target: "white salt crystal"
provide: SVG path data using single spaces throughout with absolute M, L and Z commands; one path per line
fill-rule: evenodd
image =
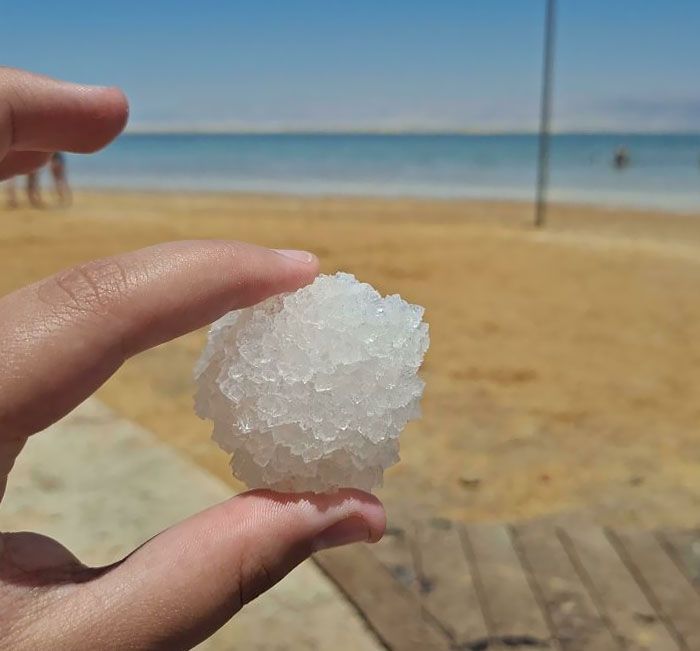
M 420 417 L 419 403 L 425 383 L 416 375 L 429 344 L 428 325 L 422 322 L 424 308 L 407 303 L 397 295 L 382 297 L 375 289 L 345 272 L 333 276 L 321 275 L 312 284 L 290 294 L 275 296 L 253 307 L 225 315 L 212 325 L 205 349 L 195 368 L 197 415 L 214 421 L 213 438 L 223 450 L 233 454 L 232 473 L 252 488 L 264 487 L 282 491 L 331 491 L 344 486 L 369 490 L 382 484 L 383 471 L 398 461 L 399 434 L 409 420 Z

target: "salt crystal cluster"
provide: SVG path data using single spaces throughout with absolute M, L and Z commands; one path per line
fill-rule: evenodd
M 232 473 L 252 488 L 264 487 L 282 491 L 333 491 L 342 486 L 369 490 L 381 484 L 384 470 L 398 461 L 399 434 L 409 420 L 420 417 L 419 403 L 425 384 L 416 374 L 429 344 L 428 325 L 422 322 L 424 308 L 407 303 L 397 295 L 382 297 L 375 289 L 345 272 L 333 276 L 321 275 L 312 284 L 293 293 L 275 296 L 253 307 L 225 315 L 212 325 L 205 350 L 195 368 L 197 415 L 214 421 L 213 438 L 223 450 L 233 454 Z

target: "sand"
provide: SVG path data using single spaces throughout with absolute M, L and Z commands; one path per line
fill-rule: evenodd
M 228 194 L 91 193 L 79 193 L 71 210 L 0 210 L 0 290 L 1 294 L 73 263 L 170 239 L 212 237 L 240 239 L 274 247 L 306 248 L 320 255 L 323 271 L 348 270 L 386 292 L 398 292 L 409 301 L 425 304 L 433 342 L 423 371 L 427 384 L 423 420 L 410 426 L 402 437 L 402 463 L 391 470 L 380 493 L 392 514 L 438 515 L 473 520 L 517 519 L 562 513 L 582 514 L 602 522 L 689 525 L 700 521 L 700 299 L 700 217 L 577 206 L 555 206 L 550 212 L 550 226 L 541 233 L 530 228 L 531 207 L 523 203 L 278 197 Z M 187 457 L 239 488 L 229 474 L 226 456 L 209 441 L 209 426 L 193 416 L 191 369 L 205 338 L 200 331 L 132 359 L 98 393 L 116 411 L 145 425 Z

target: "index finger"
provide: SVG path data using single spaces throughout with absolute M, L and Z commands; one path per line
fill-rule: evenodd
M 3 343 L 3 352 L 0 356 L 0 439 L 20 439 L 44 428 L 70 411 L 93 392 L 130 356 L 209 323 L 228 311 L 256 303 L 274 294 L 295 289 L 312 281 L 318 271 L 318 259 L 306 252 L 279 252 L 239 242 L 223 241 L 191 241 L 165 244 L 81 265 L 22 289 L 0 300 L 0 339 Z
M 37 151 L 42 152 L 65 151 L 81 153 L 93 152 L 105 146 L 119 134 L 126 124 L 128 113 L 128 103 L 120 89 L 74 84 L 11 68 L 0 67 L 0 160 L 11 151 Z

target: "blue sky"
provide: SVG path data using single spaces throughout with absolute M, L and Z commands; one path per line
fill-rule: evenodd
M 131 99 L 131 128 L 215 129 L 416 128 L 492 130 L 528 130 L 537 127 L 544 0 L 204 0 L 184 2 L 178 0 L 56 1 L 25 0 L 4 3 L 0 62 L 78 81 L 121 85 Z M 558 130 L 700 130 L 700 2 L 687 0 L 560 0 L 554 124 Z

